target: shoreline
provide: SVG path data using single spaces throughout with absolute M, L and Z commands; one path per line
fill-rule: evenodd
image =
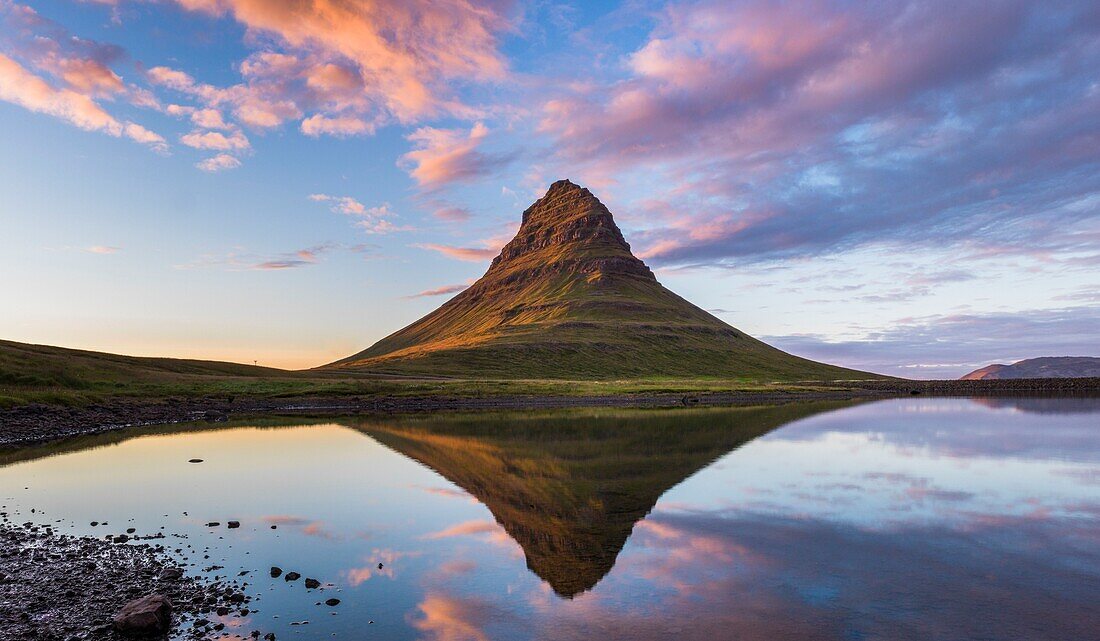
M 201 421 L 220 422 L 233 417 L 308 414 L 346 415 L 367 414 L 390 415 L 429 412 L 518 410 L 585 408 L 652 408 L 778 404 L 804 401 L 878 399 L 925 395 L 940 397 L 985 397 L 1100 396 L 1100 378 L 1081 379 L 1026 379 L 947 381 L 882 380 L 778 386 L 774 389 L 643 392 L 600 395 L 533 395 L 511 394 L 468 396 L 443 394 L 412 396 L 383 395 L 369 396 L 310 396 L 279 398 L 220 397 L 141 399 L 118 398 L 80 407 L 33 404 L 0 409 L 0 448 L 11 451 L 77 436 L 101 434 L 137 427 Z
M 61 524 L 15 523 L 31 515 L 10 514 L 5 510 L 0 518 L 0 545 L 3 559 L 0 586 L 0 641 L 87 639 L 122 641 L 135 637 L 120 631 L 116 618 L 137 599 L 162 599 L 167 602 L 167 611 L 161 611 L 162 623 L 152 624 L 147 620 L 128 625 L 163 626 L 161 633 L 146 633 L 139 638 L 165 638 L 170 633 L 181 640 L 220 637 L 235 624 L 248 624 L 252 598 L 245 593 L 249 578 L 207 577 L 186 570 L 195 563 L 170 552 L 165 535 L 144 536 L 108 535 L 104 538 L 60 533 Z M 257 629 L 251 638 L 259 639 L 262 633 Z

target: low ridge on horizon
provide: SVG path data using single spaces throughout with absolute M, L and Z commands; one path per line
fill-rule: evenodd
M 351 369 L 398 375 L 438 375 L 475 378 L 525 378 L 592 379 L 649 377 L 703 378 L 714 377 L 771 380 L 825 380 L 881 378 L 877 375 L 824 364 L 793 356 L 751 337 L 663 287 L 646 264 L 634 255 L 608 209 L 588 190 L 566 179 L 553 182 L 546 193 L 523 212 L 521 227 L 478 281 L 421 319 L 356 354 L 322 367 L 326 369 Z
M 1064 357 L 1039 357 L 1021 360 L 1011 364 L 996 363 L 980 368 L 960 377 L 960 380 L 991 380 L 1045 378 L 1083 378 L 1100 377 L 1100 358 L 1094 357 L 1068 356 Z

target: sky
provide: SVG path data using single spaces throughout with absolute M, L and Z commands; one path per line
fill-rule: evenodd
M 0 338 L 130 354 L 219 359 L 290 368 L 312 367 L 346 356 L 414 321 L 478 278 L 517 228 L 521 211 L 561 177 L 587 186 L 610 208 L 635 251 L 668 287 L 740 329 L 802 356 L 912 378 L 955 377 L 986 364 L 1040 356 L 1100 355 L 1100 5 L 1089 0 L 947 2 L 543 2 L 455 0 L 0 0 L 0 268 L 6 280 L 0 307 Z

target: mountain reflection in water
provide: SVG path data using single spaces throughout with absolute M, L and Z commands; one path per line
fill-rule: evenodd
M 842 406 L 836 402 L 756 408 L 637 413 L 498 418 L 471 417 L 353 423 L 355 427 L 394 450 L 433 469 L 485 505 L 505 531 L 524 549 L 528 568 L 548 583 L 558 595 L 570 598 L 595 586 L 610 570 L 637 522 L 648 514 L 662 494 L 713 461 L 745 443 L 793 420 Z
M 413 641 L 724 639 L 1057 640 L 1100 639 L 1100 414 L 1093 399 L 914 399 L 858 404 L 793 404 L 775 407 L 630 411 L 610 410 L 372 418 L 268 419 L 232 425 L 166 426 L 82 439 L 0 456 L 0 501 L 17 521 L 49 522 L 61 532 L 101 536 L 135 526 L 139 534 L 164 530 L 192 554 L 190 572 L 224 565 L 223 574 L 245 571 L 260 612 L 225 622 L 229 630 L 265 629 L 282 639 L 379 638 Z M 266 576 L 271 564 L 331 582 L 342 603 L 333 616 L 299 585 Z M 206 528 L 205 522 L 240 519 L 240 529 Z

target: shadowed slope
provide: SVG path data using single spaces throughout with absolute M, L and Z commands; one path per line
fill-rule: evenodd
M 663 287 L 643 262 L 634 256 L 606 207 L 587 190 L 565 180 L 552 184 L 547 193 L 524 212 L 521 227 L 480 280 L 429 315 L 355 355 L 327 366 L 393 373 L 453 375 L 474 378 L 558 378 L 715 377 L 784 380 L 876 378 L 871 375 L 798 358 L 771 347 L 730 326 Z
M 529 569 L 549 584 L 558 595 L 570 598 L 593 587 L 610 571 L 636 523 L 647 515 L 662 494 L 725 454 L 751 440 L 798 418 L 849 405 L 845 403 L 819 403 L 757 408 L 688 410 L 569 412 L 552 415 L 500 415 L 414 419 L 351 424 L 386 446 L 431 468 L 484 503 L 504 530 L 523 548 Z

